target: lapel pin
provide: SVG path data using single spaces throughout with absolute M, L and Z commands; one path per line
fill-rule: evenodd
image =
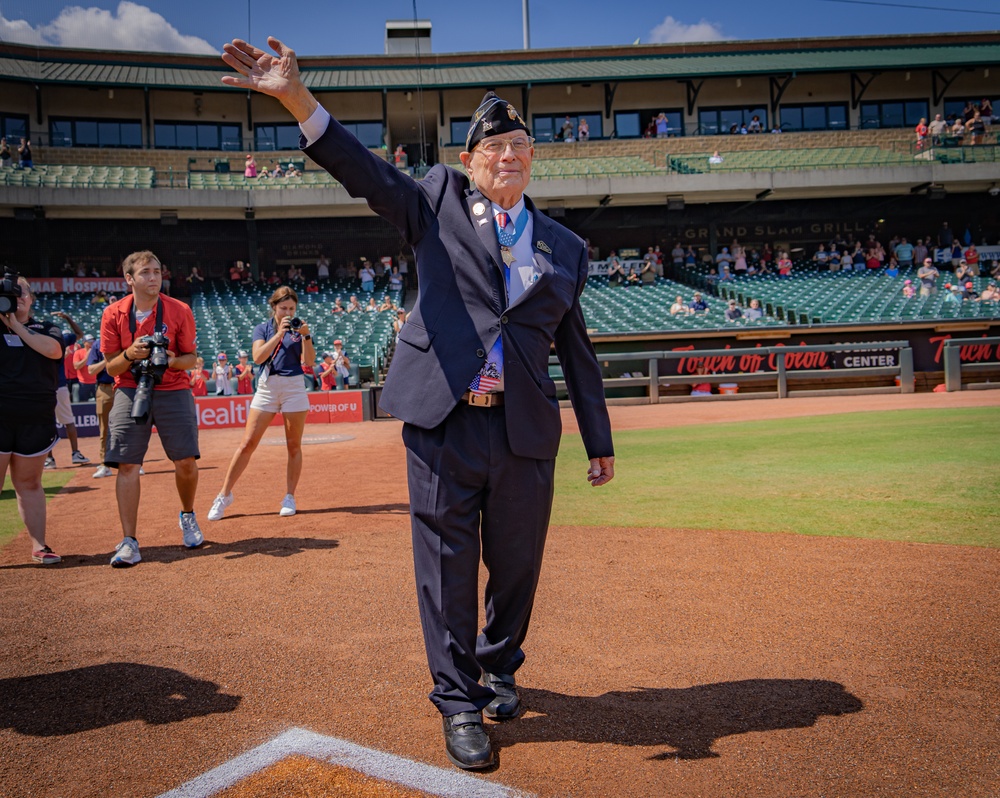
M 485 205 L 481 202 L 476 202 L 473 207 L 473 213 L 477 216 L 482 216 L 485 212 Z
M 487 223 L 488 220 L 486 219 L 480 219 L 478 220 L 477 220 L 479 225 L 481 226 Z
M 549 254 L 553 254 L 551 249 L 544 241 L 540 240 L 536 243 L 536 248 L 541 251 L 545 252 Z

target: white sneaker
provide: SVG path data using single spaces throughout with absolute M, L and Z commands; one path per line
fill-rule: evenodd
M 111 476 L 113 472 L 111 468 L 104 465 L 100 465 L 95 471 L 92 476 L 94 478 L 102 478 L 106 477 Z
M 43 467 L 44 470 L 49 470 L 54 469 L 57 467 L 53 456 L 50 453 L 46 458 Z
M 279 514 L 280 516 L 287 517 L 292 516 L 296 514 L 296 504 L 294 496 L 291 494 L 286 494 L 281 504 L 281 508 Z
M 77 450 L 72 452 L 71 460 L 74 465 L 85 465 L 91 463 L 90 459 L 86 457 L 83 453 Z
M 116 552 L 111 559 L 110 563 L 112 567 L 120 568 L 133 566 L 141 561 L 141 557 L 138 544 L 135 538 L 131 537 L 125 537 L 121 543 L 116 547 Z
M 139 474 L 140 476 L 144 476 L 145 474 L 144 468 L 141 466 L 140 465 Z
M 181 512 L 179 515 L 179 526 L 183 533 L 183 543 L 186 548 L 195 548 L 199 546 L 204 542 L 203 535 L 198 525 L 194 512 Z
M 220 520 L 224 517 L 225 511 L 234 501 L 234 495 L 231 491 L 227 496 L 217 495 L 207 516 L 208 521 L 216 521 Z

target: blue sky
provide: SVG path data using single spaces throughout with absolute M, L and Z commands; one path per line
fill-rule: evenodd
M 53 0 L 0 0 L 0 36 L 4 41 L 57 46 L 180 52 L 213 52 L 232 37 L 251 37 L 261 43 L 267 34 L 276 35 L 303 55 L 378 54 L 383 53 L 385 19 L 414 19 L 413 0 L 366 2 L 338 0 L 236 0 L 230 3 L 187 0 L 79 0 L 75 3 Z M 673 41 L 780 38 L 1000 30 L 1000 8 L 994 0 L 897 0 L 908 6 L 931 6 L 927 9 L 888 7 L 894 0 L 881 3 L 805 0 L 778 3 L 759 0 L 718 0 L 712 4 L 701 2 L 658 2 L 654 0 L 530 0 L 531 47 L 578 47 Z M 416 0 L 416 15 L 432 21 L 434 53 L 522 49 L 520 0 L 473 2 L 450 0 Z

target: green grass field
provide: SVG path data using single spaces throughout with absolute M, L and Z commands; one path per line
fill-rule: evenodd
M 578 436 L 566 436 L 558 463 L 553 524 L 736 530 L 842 536 L 1000 547 L 1000 498 L 997 493 L 1000 461 L 995 423 L 1000 422 L 1000 407 L 955 410 L 905 410 L 619 432 L 616 436 L 616 475 L 613 482 L 595 490 L 585 481 L 586 457 Z
M 0 491 L 0 546 L 5 544 L 20 531 L 24 528 L 17 509 L 16 498 L 10 479 L 9 474 L 4 482 L 2 491 Z M 47 501 L 60 490 L 73 476 L 76 471 L 70 470 L 43 472 L 42 482 Z

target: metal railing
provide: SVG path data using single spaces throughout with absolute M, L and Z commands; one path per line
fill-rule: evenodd
M 995 360 L 985 360 L 1000 352 L 1000 337 L 983 337 L 979 338 L 951 339 L 944 342 L 943 355 L 946 392 L 962 391 L 962 371 L 975 371 L 996 370 L 1000 369 L 1000 363 Z M 963 364 L 961 360 L 963 354 L 970 356 L 981 356 L 985 359 L 979 362 L 968 362 Z M 972 347 L 985 347 L 974 352 Z M 997 350 L 991 349 L 998 346 Z M 996 387 L 1000 387 L 999 382 Z

